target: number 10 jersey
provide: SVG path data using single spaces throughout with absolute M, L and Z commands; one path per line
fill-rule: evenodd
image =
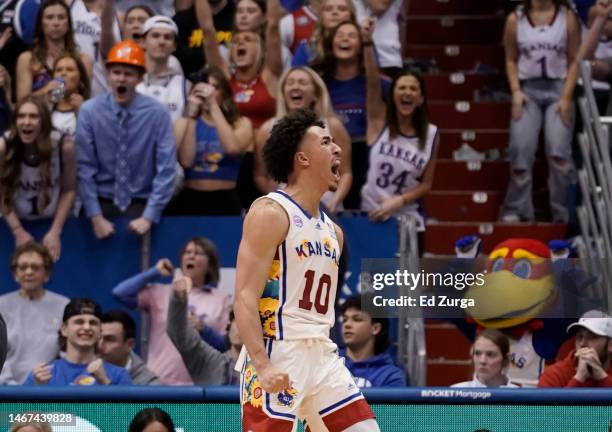
M 334 305 L 336 294 L 340 250 L 334 223 L 322 210 L 318 219 L 304 210 L 283 191 L 279 190 L 269 193 L 266 197 L 275 201 L 286 211 L 289 221 L 289 229 L 285 240 L 279 245 L 270 269 L 267 282 L 259 302 L 259 311 L 264 337 L 278 340 L 317 339 L 328 339 L 330 330 L 334 322 Z

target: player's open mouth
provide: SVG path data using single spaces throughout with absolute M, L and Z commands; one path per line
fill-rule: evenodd
M 246 48 L 242 47 L 241 47 L 237 49 L 236 54 L 238 58 L 244 57 L 247 53 L 247 52 Z
M 187 263 L 185 266 L 185 267 L 187 270 L 191 270 L 195 268 L 195 265 L 192 263 Z
M 338 159 L 336 159 L 332 164 L 331 170 L 333 175 L 335 176 L 338 181 L 340 177 L 340 169 L 341 161 Z
M 127 91 L 127 87 L 123 85 L 119 85 L 117 88 L 117 93 L 120 95 L 122 95 L 126 93 Z

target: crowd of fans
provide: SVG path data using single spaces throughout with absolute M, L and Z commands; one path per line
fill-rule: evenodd
M 97 238 L 111 236 L 115 230 L 108 217 L 123 215 L 133 218 L 128 228 L 137 234 L 144 234 L 164 215 L 235 215 L 248 208 L 253 200 L 275 188 L 261 163 L 261 149 L 276 119 L 303 107 L 316 110 L 343 149 L 340 188 L 323 201 L 331 211 L 361 208 L 361 190 L 367 178 L 369 148 L 385 126 L 383 114 L 386 102 L 403 129 L 393 128 L 391 135 L 414 133 L 413 111 L 425 108 L 424 85 L 412 72 L 402 72 L 399 16 L 402 1 L 324 0 L 298 5 L 278 1 L 176 1 L 174 17 L 159 13 L 173 9 L 168 2 L 129 2 L 89 0 L 46 0 L 28 14 L 36 17 L 31 42 L 15 31 L 26 17 L 15 16 L 0 38 L 2 54 L 18 54 L 15 66 L 7 60 L 0 70 L 2 79 L 0 159 L 3 167 L 0 182 L 1 210 L 18 246 L 33 239 L 20 222 L 27 219 L 53 219 L 53 225 L 43 240 L 56 261 L 61 255 L 61 232 L 67 216 L 80 214 L 90 219 Z M 421 184 L 422 166 L 396 172 L 374 172 L 370 176 L 375 188 L 400 197 L 393 206 L 377 202 L 375 195 L 363 209 L 371 213 L 373 220 L 383 220 L 406 211 L 417 214 L 417 200 L 423 193 L 412 194 L 411 189 Z M 417 133 L 430 173 L 434 167 L 435 151 L 420 129 Z M 401 84 L 390 88 L 390 79 L 397 75 L 418 80 L 410 95 Z M 428 191 L 431 182 L 425 181 L 420 189 Z M 409 104 L 405 113 L 398 107 Z
M 345 209 L 363 209 L 374 223 L 407 213 L 416 217 L 421 233 L 426 227 L 418 202 L 432 187 L 438 143 L 438 128 L 428 120 L 425 83 L 418 73 L 402 69 L 402 0 L 308 0 L 304 2 L 244 0 L 44 0 L 24 17 L 4 11 L 0 36 L 0 210 L 17 246 L 10 266 L 20 289 L 0 297 L 0 312 L 8 324 L 9 350 L 0 384 L 237 384 L 234 366 L 242 343 L 231 315 L 231 299 L 215 289 L 220 273 L 215 244 L 195 236 L 180 250 L 180 269 L 164 258 L 152 268 L 118 284 L 112 293 L 125 307 L 147 311 L 151 318 L 147 364 L 135 353 L 135 326 L 130 316 L 119 310 L 103 312 L 93 299 L 68 299 L 44 288 L 61 253 L 61 233 L 68 216 L 88 217 L 96 237 L 105 238 L 115 233 L 112 216 L 130 217 L 129 230 L 143 236 L 165 215 L 239 215 L 254 199 L 279 187 L 266 172 L 264 145 L 276 121 L 300 109 L 311 109 L 321 118 L 342 150 L 339 188 L 323 197 L 323 205 L 333 213 Z M 574 118 L 573 95 L 577 60 L 592 57 L 603 32 L 607 35 L 612 7 L 600 1 L 592 7 L 588 31 L 581 46 L 581 20 L 563 0 L 526 0 L 508 17 L 504 37 L 507 76 L 512 98 L 510 126 L 510 183 L 500 217 L 507 222 L 535 220 L 531 197 L 532 171 L 540 130 L 544 125 L 552 217 L 555 222 L 568 222 L 567 191 L 575 176 L 571 153 Z M 356 298 L 347 300 L 341 311 L 345 361 L 361 386 L 406 386 L 407 376 L 389 357 L 389 322 L 368 316 Z M 543 374 L 542 386 L 610 385 L 612 350 L 610 318 L 584 317 L 577 325 L 576 348 L 564 362 L 563 370 Z M 484 331 L 472 346 L 474 378 L 461 386 L 513 386 L 504 372 L 509 362 L 508 341 L 499 331 Z M 538 28 L 553 29 L 548 50 L 541 59 L 532 59 L 543 45 L 528 40 Z M 49 231 L 36 243 L 22 221 L 50 219 Z M 610 61 L 600 60 L 592 65 L 596 77 L 610 77 Z M 30 35 L 20 23 L 34 22 Z M 175 276 L 170 284 L 158 280 Z
M 219 276 L 219 265 L 215 246 L 205 238 L 194 238 L 187 243 L 180 254 L 181 266 L 175 271 L 169 259 L 161 259 L 154 267 L 123 282 L 113 289 L 113 294 L 128 307 L 145 309 L 150 313 L 151 321 L 147 364 L 135 353 L 136 333 L 134 321 L 127 312 L 117 309 L 104 312 L 94 300 L 83 298 L 68 299 L 44 288 L 51 275 L 53 260 L 46 247 L 31 241 L 21 246 L 13 254 L 11 268 L 20 289 L 0 296 L 0 314 L 6 319 L 9 339 L 7 358 L 0 377 L 1 384 L 50 385 L 111 385 L 116 384 L 165 385 L 236 385 L 239 377 L 234 369 L 242 344 L 231 310 L 231 299 L 214 288 Z M 361 307 L 362 301 L 371 302 L 365 296 L 348 297 L 340 308 L 342 347 L 340 354 L 360 387 L 403 387 L 409 383 L 405 370 L 395 364 L 390 354 L 389 319 L 373 317 Z M 567 328 L 568 333 L 575 334 L 575 347 L 560 361 L 546 368 L 539 381 L 539 387 L 611 387 L 612 368 L 612 317 L 592 311 Z M 506 376 L 511 359 L 508 336 L 494 329 L 487 329 L 479 333 L 471 349 L 474 373 L 473 380 L 455 384 L 460 387 L 519 387 Z M 154 283 L 158 278 L 175 274 L 171 284 Z

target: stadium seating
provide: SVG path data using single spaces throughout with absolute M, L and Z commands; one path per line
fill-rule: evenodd
M 503 158 L 508 142 L 508 130 L 510 115 L 510 104 L 503 98 L 504 80 L 504 51 L 501 44 L 504 15 L 502 1 L 449 0 L 445 1 L 409 2 L 406 35 L 405 55 L 417 64 L 424 65 L 428 96 L 428 107 L 431 121 L 441 128 L 439 152 L 432 191 L 423 199 L 428 221 L 425 244 L 426 253 L 438 255 L 453 255 L 454 241 L 464 235 L 479 234 L 483 240 L 483 251 L 488 251 L 501 240 L 511 237 L 529 237 L 547 241 L 554 238 L 563 238 L 566 233 L 566 225 L 540 224 L 502 224 L 497 222 L 500 205 L 503 201 L 509 174 L 508 163 Z M 435 321 L 426 321 L 426 335 L 428 359 L 427 385 L 447 385 L 470 378 L 469 342 L 452 324 Z M 546 203 L 546 163 L 539 159 L 534 170 L 534 192 L 537 203 Z M 484 157 L 494 151 L 496 156 L 480 161 L 454 160 L 453 153 L 467 144 Z M 545 210 L 538 209 L 540 215 Z

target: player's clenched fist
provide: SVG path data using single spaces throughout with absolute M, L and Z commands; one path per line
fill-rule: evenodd
M 47 384 L 52 377 L 51 370 L 51 366 L 45 363 L 41 363 L 33 369 L 33 377 L 36 384 Z
M 278 393 L 284 390 L 288 390 L 291 386 L 291 382 L 288 374 L 278 369 L 273 366 L 269 366 L 258 372 L 259 380 L 261 385 L 264 390 L 269 393 Z

